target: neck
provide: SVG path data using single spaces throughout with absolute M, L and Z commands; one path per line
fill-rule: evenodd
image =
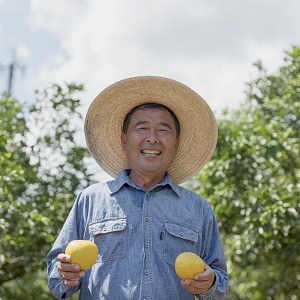
M 163 179 L 165 175 L 165 174 L 153 176 L 145 176 L 136 173 L 131 170 L 129 177 L 134 183 L 138 185 L 144 189 L 148 191 L 149 190 L 157 184 L 161 182 Z

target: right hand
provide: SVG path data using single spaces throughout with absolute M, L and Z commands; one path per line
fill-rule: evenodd
M 57 268 L 58 266 L 58 271 L 65 285 L 69 287 L 73 287 L 77 285 L 78 285 L 80 279 L 84 277 L 85 276 L 85 272 L 80 270 L 80 269 L 79 265 L 75 264 L 70 264 L 70 256 L 62 253 L 57 256 L 58 263 Z

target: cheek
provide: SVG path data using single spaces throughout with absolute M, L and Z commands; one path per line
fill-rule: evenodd
M 179 141 L 178 139 L 174 140 L 175 139 L 169 139 L 171 140 L 166 141 L 165 145 L 167 145 L 168 149 L 173 151 L 177 152 L 177 151 L 179 147 Z
M 128 151 L 128 149 L 132 149 L 134 147 L 135 141 L 134 137 L 131 135 L 126 135 L 123 133 L 121 137 L 121 143 L 123 151 Z
M 125 152 L 130 155 L 130 153 L 134 151 L 134 150 L 138 148 L 139 141 L 136 141 L 138 140 L 131 136 L 130 137 L 130 138 L 128 137 L 122 141 L 122 147 Z
M 128 136 L 127 134 L 126 140 L 126 144 L 132 146 L 136 147 L 141 143 L 143 142 L 144 138 L 144 137 L 139 134 L 134 132 L 135 133 L 132 133 Z

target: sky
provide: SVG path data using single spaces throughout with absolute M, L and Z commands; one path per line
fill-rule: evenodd
M 125 78 L 142 75 L 153 75 L 171 78 L 187 85 L 204 98 L 216 113 L 220 112 L 224 107 L 236 109 L 245 98 L 246 83 L 258 76 L 254 63 L 261 60 L 269 73 L 275 73 L 283 63 L 284 51 L 290 50 L 292 46 L 300 44 L 300 0 L 209 0 L 108 0 L 0 0 L 0 92 L 8 89 L 9 65 L 14 61 L 16 65 L 12 85 L 12 94 L 20 101 L 31 101 L 34 97 L 34 90 L 42 90 L 54 83 L 73 82 L 85 85 L 85 91 L 81 96 L 84 114 L 94 98 L 108 85 Z

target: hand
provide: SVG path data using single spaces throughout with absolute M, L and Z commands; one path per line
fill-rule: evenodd
M 65 254 L 60 254 L 57 256 L 58 264 L 58 271 L 65 285 L 69 287 L 73 287 L 79 284 L 79 279 L 85 276 L 85 272 L 80 270 L 79 266 L 75 264 L 70 264 L 70 256 L 69 256 Z
M 197 274 L 195 275 L 193 280 L 191 279 L 182 280 L 181 283 L 190 293 L 194 294 L 198 294 L 205 293 L 213 284 L 215 277 L 215 273 L 206 263 L 205 265 L 205 269 L 203 273 L 201 274 Z

